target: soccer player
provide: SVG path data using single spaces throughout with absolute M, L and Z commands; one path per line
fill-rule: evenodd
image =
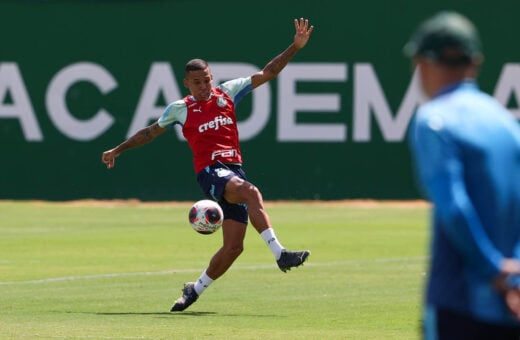
M 242 158 L 240 148 L 235 107 L 242 97 L 252 90 L 276 77 L 298 51 L 307 44 L 314 27 L 310 26 L 307 19 L 294 19 L 295 33 L 293 41 L 286 50 L 274 58 L 260 71 L 248 77 L 231 80 L 214 87 L 212 83 L 213 78 L 209 65 L 203 59 L 194 59 L 188 62 L 185 69 L 184 86 L 190 91 L 189 95 L 168 105 L 161 117 L 151 125 L 142 129 L 118 146 L 103 153 L 102 160 L 110 170 L 114 165 L 115 159 L 124 151 L 149 143 L 175 124 L 180 124 L 184 135 L 193 153 L 193 162 L 199 185 L 207 197 L 219 203 L 224 211 L 223 234 L 223 245 L 212 257 L 207 268 L 195 282 L 185 283 L 182 296 L 172 306 L 171 311 L 182 311 L 194 303 L 207 287 L 226 272 L 242 251 L 248 219 L 272 251 L 280 270 L 285 272 L 304 263 L 310 254 L 309 250 L 291 251 L 285 249 L 276 236 L 270 220 L 264 206 L 262 195 L 258 188 L 248 181 L 242 167 Z
M 414 156 L 418 181 L 433 204 L 431 254 L 425 296 L 424 339 L 520 339 L 520 298 L 518 286 L 520 261 L 520 128 L 513 116 L 495 99 L 479 90 L 476 81 L 478 70 L 483 60 L 479 35 L 474 25 L 466 17 L 454 12 L 441 12 L 422 23 L 405 46 L 404 52 L 412 58 L 418 70 L 423 91 L 428 100 L 417 112 L 410 130 L 411 151 Z

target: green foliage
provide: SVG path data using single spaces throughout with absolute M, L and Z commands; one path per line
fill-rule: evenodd
M 302 203 L 268 203 L 267 208 L 282 244 L 291 249 L 311 248 L 312 253 L 308 263 L 285 274 L 277 269 L 272 255 L 253 228 L 248 229 L 244 253 L 227 273 L 210 287 L 192 307 L 181 313 L 169 313 L 170 306 L 180 294 L 183 282 L 196 280 L 220 244 L 221 233 L 205 236 L 195 233 L 187 223 L 188 203 L 154 204 L 101 202 L 97 204 L 13 202 L 3 201 L 0 207 L 0 338 L 20 339 L 297 339 L 418 339 L 427 233 L 427 206 L 382 204 L 358 205 Z

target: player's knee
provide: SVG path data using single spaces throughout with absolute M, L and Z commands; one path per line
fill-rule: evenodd
M 256 186 L 249 182 L 245 182 L 244 184 L 243 193 L 246 198 L 246 203 L 250 204 L 250 203 L 254 202 L 258 202 L 262 201 L 262 196 L 260 191 Z
M 251 207 L 255 207 L 262 204 L 263 200 L 262 195 L 259 189 L 253 184 L 247 181 L 246 181 L 236 177 L 229 181 L 224 194 L 224 197 L 228 202 L 233 204 L 244 203 Z
M 235 245 L 227 247 L 224 247 L 224 251 L 227 257 L 235 259 L 239 257 L 242 252 L 243 252 L 244 248 L 243 244 L 239 244 L 241 245 Z

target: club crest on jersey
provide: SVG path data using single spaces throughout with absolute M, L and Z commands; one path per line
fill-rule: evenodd
M 225 107 L 227 104 L 227 100 L 223 97 L 219 97 L 217 100 L 217 105 L 220 107 Z

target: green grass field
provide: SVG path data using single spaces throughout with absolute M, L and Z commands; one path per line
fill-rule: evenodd
M 186 222 L 189 203 L 147 204 L 132 202 L 92 202 L 58 203 L 0 201 L 0 339 L 354 339 L 417 339 L 421 309 L 421 298 L 426 258 L 428 206 L 413 204 L 372 203 L 367 204 L 266 203 L 281 243 L 292 249 L 309 248 L 312 252 L 308 263 L 285 274 L 277 268 L 271 253 L 251 226 L 248 231 L 244 252 L 231 269 L 205 292 L 193 306 L 181 313 L 169 313 L 170 306 L 180 294 L 183 283 L 197 278 L 221 243 L 221 231 L 209 236 L 196 234 Z

